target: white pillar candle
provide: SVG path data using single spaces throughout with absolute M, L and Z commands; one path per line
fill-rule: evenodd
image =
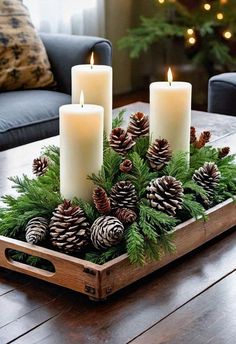
M 190 138 L 191 108 L 191 99 L 192 87 L 190 83 L 184 82 L 173 82 L 170 68 L 168 74 L 168 82 L 155 82 L 150 85 L 150 133 L 152 142 L 156 139 L 163 138 L 167 139 L 173 152 L 181 151 L 185 152 L 189 152 Z
M 110 66 L 100 65 L 93 65 L 93 55 L 92 53 L 91 61 L 90 65 L 79 65 L 72 67 L 72 103 L 79 103 L 79 99 L 81 90 L 83 90 L 86 96 L 86 102 L 92 104 L 96 104 L 104 107 L 104 129 L 108 138 L 110 134 L 112 129 L 112 69 Z
M 74 197 L 80 198 L 86 201 L 91 201 L 92 197 L 93 186 L 92 182 L 87 179 L 87 176 L 100 171 L 103 163 L 103 122 L 104 110 L 101 106 L 85 104 L 86 105 L 74 104 L 64 105 L 60 107 L 60 187 L 61 195 L 67 199 L 71 199 Z

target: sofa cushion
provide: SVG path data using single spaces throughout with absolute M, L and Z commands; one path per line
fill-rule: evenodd
M 64 104 L 67 104 L 71 102 L 71 97 L 66 94 L 52 91 L 42 90 L 28 90 L 26 91 L 16 91 L 0 93 L 0 150 L 6 149 L 48 137 L 57 135 L 59 130 L 59 123 L 58 119 L 59 115 L 59 107 Z
M 44 46 L 31 21 L 28 10 L 23 4 L 21 0 L 0 0 L 0 90 L 4 91 L 20 89 L 31 89 L 47 87 L 55 85 L 53 75 L 50 69 L 50 64 Z

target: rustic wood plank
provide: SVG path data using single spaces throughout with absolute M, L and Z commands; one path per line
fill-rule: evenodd
M 130 343 L 135 344 L 156 344 L 160 343 L 177 344 L 187 344 L 191 343 L 198 344 L 222 344 L 235 344 L 236 326 L 236 319 L 235 315 L 236 311 L 236 271 L 216 284 L 196 298 L 166 318 L 137 338 Z
M 107 302 L 95 304 L 90 302 L 78 294 L 72 293 L 74 296 L 72 307 L 67 311 L 50 320 L 18 339 L 13 343 L 20 344 L 33 343 L 36 337 L 38 344 L 53 344 L 57 343 L 64 344 L 76 344 L 80 343 L 93 344 L 101 344 L 106 343 L 119 344 L 123 344 L 133 339 L 141 333 L 149 328 L 206 289 L 223 277 L 232 272 L 235 268 L 236 254 L 235 248 L 236 242 L 236 232 L 230 231 L 204 247 L 172 264 L 165 269 L 159 271 L 110 297 Z

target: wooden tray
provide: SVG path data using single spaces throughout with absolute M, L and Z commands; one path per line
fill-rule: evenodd
M 73 257 L 44 248 L 6 237 L 0 236 L 0 266 L 12 270 L 32 276 L 80 292 L 87 295 L 92 299 L 97 300 L 101 300 L 130 284 L 173 261 L 198 247 L 220 234 L 228 230 L 236 224 L 236 205 L 232 200 L 228 200 L 207 211 L 209 218 L 208 222 L 198 221 L 191 219 L 177 226 L 175 232 L 175 243 L 177 248 L 175 253 L 166 255 L 159 261 L 148 263 L 142 267 L 131 265 L 126 254 L 112 260 L 102 265 L 98 265 L 84 260 Z M 8 254 L 8 249 L 13 249 L 35 256 L 43 258 L 51 262 L 55 268 L 55 272 L 50 272 L 15 261 L 10 258 Z

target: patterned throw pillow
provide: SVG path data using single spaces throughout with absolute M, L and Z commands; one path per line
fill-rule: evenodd
M 7 91 L 11 90 L 49 87 L 54 85 L 54 80 L 52 72 L 50 70 L 50 65 L 44 46 L 35 29 L 31 21 L 28 10 L 23 4 L 21 0 L 0 0 L 0 91 Z

